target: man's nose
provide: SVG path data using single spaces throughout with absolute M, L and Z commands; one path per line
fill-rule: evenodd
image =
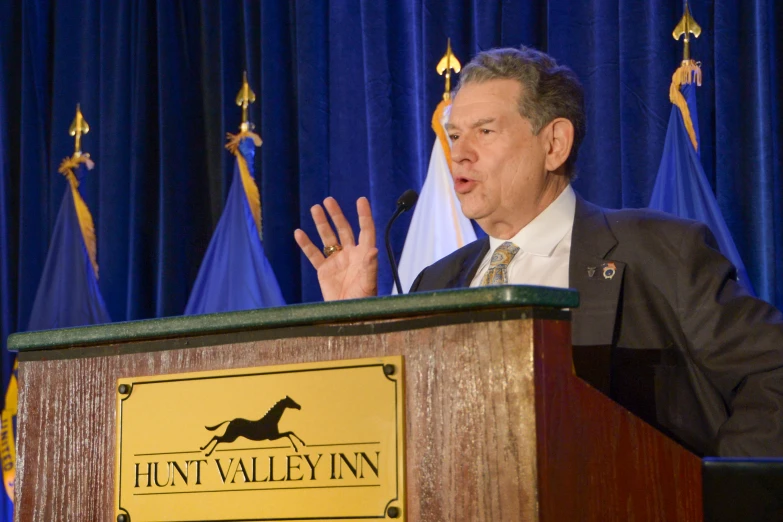
M 476 162 L 476 151 L 469 137 L 460 137 L 459 139 L 453 142 L 451 153 L 452 161 L 455 163 Z

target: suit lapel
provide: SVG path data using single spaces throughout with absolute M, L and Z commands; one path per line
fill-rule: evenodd
M 581 197 L 577 196 L 569 266 L 569 286 L 578 290 L 580 295 L 580 306 L 572 311 L 572 339 L 574 345 L 593 346 L 611 346 L 615 338 L 615 327 L 625 267 L 625 263 L 611 259 L 611 253 L 617 245 L 617 240 L 612 232 L 602 209 L 585 201 Z
M 474 249 L 462 259 L 462 263 L 454 278 L 450 280 L 446 288 L 456 288 L 469 287 L 483 259 L 488 252 L 490 243 L 488 237 L 478 240 L 480 247 Z

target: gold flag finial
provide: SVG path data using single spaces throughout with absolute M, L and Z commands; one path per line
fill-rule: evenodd
M 88 133 L 90 129 L 80 110 L 80 104 L 77 103 L 76 114 L 74 119 L 69 129 L 69 135 L 75 137 L 75 144 L 74 155 L 77 156 L 81 155 L 81 136 Z
M 443 100 L 449 100 L 451 91 L 451 73 L 452 69 L 455 73 L 459 73 L 461 69 L 461 64 L 453 53 L 450 44 L 450 37 L 447 41 L 447 50 L 446 52 L 439 62 L 436 67 L 437 73 L 443 76 L 445 72 L 445 88 L 443 96 Z
M 247 78 L 247 72 L 244 70 L 243 77 L 243 84 L 236 98 L 236 104 L 242 107 L 242 122 L 240 126 L 241 131 L 246 132 L 252 129 L 251 125 L 249 121 L 248 110 L 249 105 L 256 101 L 256 96 L 250 87 Z
M 683 44 L 684 42 L 683 62 L 690 61 L 690 35 L 693 34 L 697 39 L 700 35 L 702 30 L 693 17 L 690 11 L 687 0 L 685 2 L 684 14 L 673 31 L 672 35 L 674 39 L 679 41 L 680 37 L 684 35 Z

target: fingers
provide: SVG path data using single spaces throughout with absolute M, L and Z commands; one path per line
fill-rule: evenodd
M 355 237 L 350 224 L 344 215 L 337 201 L 331 197 L 324 199 L 324 205 L 336 228 L 339 240 L 328 220 L 326 213 L 321 205 L 315 205 L 310 209 L 313 220 L 320 238 L 324 246 L 330 246 L 339 244 L 350 247 L 355 245 Z M 357 199 L 357 210 L 360 228 L 359 244 L 368 248 L 374 248 L 376 239 L 375 227 L 371 212 L 369 201 L 364 197 Z M 297 243 L 313 266 L 317 269 L 326 260 L 321 250 L 316 247 L 304 231 L 297 229 L 294 234 Z
M 357 200 L 357 211 L 359 219 L 360 231 L 359 240 L 359 244 L 370 248 L 374 248 L 376 244 L 376 235 L 374 221 L 372 217 L 369 201 L 364 197 L 362 197 Z
M 305 255 L 316 270 L 321 266 L 325 260 L 325 258 L 319 248 L 315 246 L 306 233 L 300 229 L 296 229 L 294 233 L 295 240 Z
M 321 205 L 314 205 L 311 209 L 311 214 L 318 233 L 324 246 L 337 245 L 338 241 L 332 228 L 329 223 L 323 208 Z
M 324 204 L 337 230 L 339 236 L 340 242 L 343 246 L 353 246 L 355 242 L 353 231 L 336 200 L 331 197 L 329 197 L 324 200 Z

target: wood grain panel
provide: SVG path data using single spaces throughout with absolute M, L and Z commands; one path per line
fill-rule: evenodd
M 66 359 L 25 361 L 20 364 L 19 434 L 16 520 L 21 521 L 113 521 L 115 442 L 115 387 L 117 378 L 197 371 L 395 355 L 404 355 L 406 364 L 408 520 L 426 522 L 457 521 L 537 521 L 536 439 L 533 378 L 532 319 L 452 325 L 367 335 L 287 338 L 158 351 Z
M 535 327 L 536 346 L 535 355 L 538 423 L 541 517 L 542 522 L 578 521 L 591 522 L 668 522 L 694 522 L 703 520 L 701 460 L 615 403 L 580 379 L 574 377 L 570 341 L 570 331 L 559 328 L 555 323 L 537 320 Z

